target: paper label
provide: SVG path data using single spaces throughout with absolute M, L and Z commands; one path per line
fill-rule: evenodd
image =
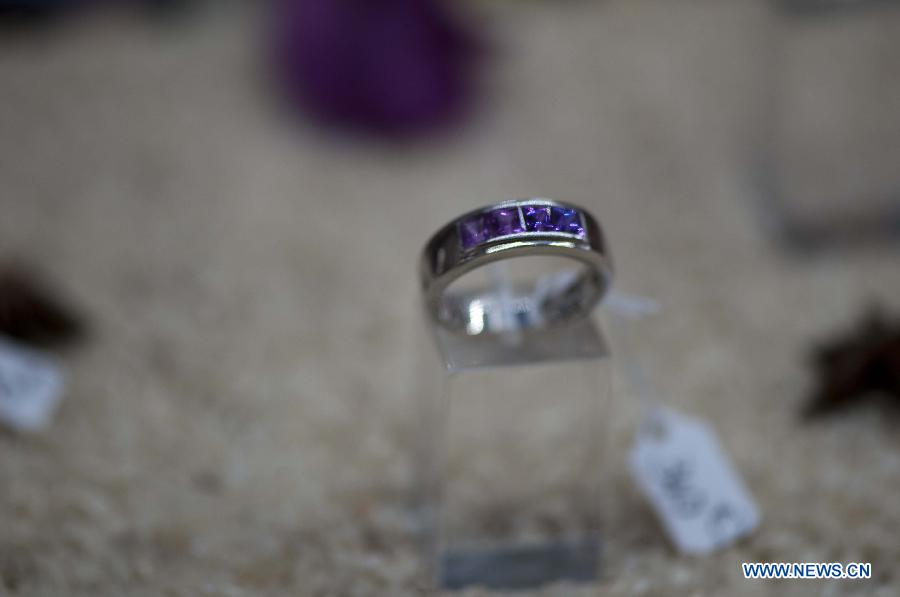
M 0 339 L 0 420 L 11 427 L 21 431 L 35 431 L 47 426 L 62 396 L 63 378 L 61 370 L 51 358 L 32 350 L 22 347 L 7 340 Z
M 760 519 L 758 508 L 725 454 L 710 427 L 700 420 L 685 416 L 669 409 L 658 407 L 648 418 L 638 436 L 630 454 L 630 465 L 633 476 L 660 518 L 670 538 L 680 551 L 691 554 L 703 554 L 728 545 L 754 530 Z

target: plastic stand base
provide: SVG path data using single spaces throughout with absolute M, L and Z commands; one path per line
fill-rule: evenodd
M 600 540 L 586 539 L 581 541 L 553 543 L 534 546 L 513 546 L 502 548 L 455 550 L 445 553 L 442 559 L 440 584 L 441 588 L 455 590 L 476 584 L 491 589 L 522 589 L 559 581 L 590 582 L 598 578 L 600 555 Z

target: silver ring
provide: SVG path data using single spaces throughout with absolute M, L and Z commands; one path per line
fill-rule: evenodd
M 421 260 L 420 275 L 426 309 L 434 321 L 448 329 L 472 335 L 539 328 L 586 317 L 604 295 L 612 280 L 612 267 L 600 226 L 591 214 L 581 207 L 544 198 L 531 198 L 506 201 L 466 213 L 440 229 L 426 244 Z M 467 275 L 493 263 L 488 269 L 497 268 L 525 256 L 563 257 L 575 261 L 579 271 L 552 271 L 518 284 L 508 280 L 502 271 L 494 271 L 487 283 L 467 289 L 455 288 Z

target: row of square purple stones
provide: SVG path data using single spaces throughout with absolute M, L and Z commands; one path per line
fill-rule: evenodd
M 484 242 L 500 237 L 523 232 L 563 232 L 573 234 L 580 238 L 584 237 L 581 215 L 577 210 L 571 208 L 545 205 L 525 205 L 500 208 L 468 217 L 459 223 L 459 236 L 463 248 L 468 249 Z M 520 208 L 524 218 L 519 217 Z M 522 223 L 524 219 L 524 229 Z

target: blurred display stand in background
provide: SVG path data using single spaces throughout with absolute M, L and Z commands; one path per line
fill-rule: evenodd
M 775 0 L 775 22 L 766 73 L 765 111 L 756 173 L 768 223 L 787 248 L 804 251 L 900 240 L 900 2 L 887 0 Z

